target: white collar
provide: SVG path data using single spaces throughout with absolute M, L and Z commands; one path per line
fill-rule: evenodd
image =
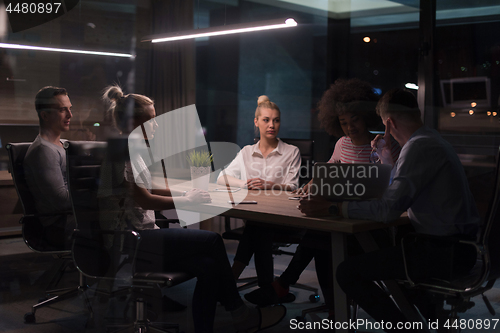
M 284 150 L 284 142 L 282 142 L 278 137 L 278 144 L 276 148 L 268 154 L 268 156 L 271 154 L 276 153 L 280 155 L 284 154 L 283 153 L 282 151 Z M 256 154 L 263 156 L 261 151 L 260 150 L 260 140 L 255 144 L 253 145 L 252 150 L 252 156 L 254 156 Z

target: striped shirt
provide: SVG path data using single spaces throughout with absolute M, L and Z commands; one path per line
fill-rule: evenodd
M 357 146 L 352 143 L 351 139 L 347 136 L 342 136 L 337 142 L 333 153 L 328 163 L 370 163 L 369 159 L 372 151 L 371 145 L 370 143 L 362 145 Z M 392 155 L 394 163 L 397 161 L 401 148 L 397 142 L 391 137 L 392 140 L 391 145 Z

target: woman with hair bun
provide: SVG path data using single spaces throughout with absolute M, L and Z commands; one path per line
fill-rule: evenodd
M 271 102 L 267 96 L 263 95 L 258 98 L 258 105 L 255 112 L 254 123 L 256 130 L 261 138 L 256 144 L 245 146 L 227 168 L 221 172 L 217 180 L 218 184 L 223 185 L 242 187 L 252 190 L 265 190 L 274 189 L 292 191 L 297 189 L 301 162 L 299 149 L 282 141 L 277 137 L 280 127 L 280 109 L 275 103 Z M 263 225 L 257 222 L 247 221 L 245 225 L 244 232 L 239 243 L 232 268 L 234 277 L 237 280 L 254 254 L 259 287 L 270 284 L 274 278 L 274 268 L 272 254 L 272 244 L 275 233 L 291 232 L 289 230 L 275 226 Z
M 201 230 L 174 228 L 159 229 L 155 223 L 154 210 L 163 210 L 175 208 L 172 196 L 181 194 L 165 189 L 159 190 L 155 189 L 151 190 L 151 175 L 143 159 L 139 155 L 132 160 L 116 165 L 103 164 L 100 194 L 101 207 L 116 214 L 102 219 L 100 224 L 104 229 L 113 230 L 131 229 L 140 233 L 142 240 L 139 246 L 137 257 L 137 270 L 150 272 L 161 271 L 164 266 L 189 272 L 198 277 L 193 296 L 192 311 L 195 333 L 213 333 L 216 305 L 218 301 L 230 312 L 237 331 L 252 332 L 275 325 L 286 315 L 286 309 L 282 306 L 257 309 L 246 307 L 238 293 L 222 239 L 217 233 Z M 156 115 L 153 101 L 144 95 L 134 94 L 124 95 L 120 86 L 109 86 L 104 90 L 103 99 L 111 104 L 111 110 L 116 127 L 124 134 L 128 135 L 134 128 L 142 125 L 151 138 L 158 124 L 153 120 Z M 194 188 L 181 198 L 176 198 L 176 207 L 197 203 L 210 202 L 210 197 L 207 192 Z M 134 178 L 134 168 L 142 171 Z
M 252 190 L 279 189 L 292 191 L 297 189 L 299 176 L 298 173 L 301 161 L 300 153 L 297 147 L 285 143 L 277 137 L 280 127 L 280 109 L 275 103 L 271 102 L 267 96 L 263 95 L 258 98 L 258 105 L 255 112 L 254 123 L 256 133 L 259 134 L 260 139 L 255 145 L 248 145 L 243 148 L 238 155 L 232 162 L 218 177 L 218 184 L 247 188 Z
M 350 79 L 338 79 L 324 93 L 318 105 L 318 118 L 321 124 L 328 134 L 339 137 L 336 144 L 332 155 L 328 163 L 370 163 L 370 157 L 372 150 L 371 142 L 376 136 L 368 130 L 381 122 L 375 111 L 378 99 L 369 83 L 356 78 Z M 289 294 L 289 287 L 297 282 L 301 274 L 314 257 L 318 281 L 323 292 L 325 303 L 330 307 L 330 311 L 333 315 L 333 279 L 331 263 L 331 235 L 325 232 L 307 231 L 298 246 L 293 258 L 284 272 L 270 285 L 255 290 L 244 296 L 249 302 L 262 306 L 277 303 L 282 296 Z M 385 160 L 395 163 L 399 157 L 400 145 L 392 138 L 392 155 Z M 348 251 L 351 255 L 360 251 L 359 245 L 353 238 L 349 236 Z M 300 194 L 308 194 L 312 181 L 296 192 Z M 310 206 L 310 211 L 319 213 L 323 212 L 324 207 Z M 300 200 L 299 207 L 303 213 L 307 200 Z M 378 232 L 377 240 L 386 238 L 384 231 Z M 333 203 L 324 199 L 328 206 Z M 314 200 L 321 200 L 316 196 Z

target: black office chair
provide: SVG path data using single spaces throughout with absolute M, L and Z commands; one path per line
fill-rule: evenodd
M 24 214 L 20 221 L 22 225 L 22 230 L 23 238 L 28 247 L 35 252 L 51 255 L 61 260 L 46 272 L 49 274 L 54 273 L 48 288 L 57 286 L 67 268 L 72 266 L 71 250 L 65 248 L 51 243 L 44 239 L 43 226 L 40 221 L 40 217 L 67 215 L 73 212 L 64 212 L 57 214 L 39 214 L 36 209 L 35 202 L 26 182 L 23 164 L 24 158 L 31 143 L 8 143 L 6 147 L 9 157 L 9 169 L 12 175 L 17 193 L 21 203 Z M 78 295 L 85 291 L 87 287 L 83 276 L 80 274 L 80 282 L 78 286 L 59 289 L 49 289 L 45 291 L 45 296 L 38 301 L 40 302 L 32 306 L 32 311 L 25 314 L 24 319 L 25 323 L 36 323 L 35 313 L 37 309 L 54 304 L 55 303 Z
M 158 273 L 154 272 L 135 272 L 135 262 L 137 249 L 141 239 L 140 235 L 133 231 L 101 230 L 98 196 L 101 166 L 107 151 L 107 144 L 103 142 L 68 142 L 63 145 L 66 149 L 68 184 L 72 199 L 74 215 L 78 223 L 78 229 L 74 231 L 73 258 L 77 268 L 85 275 L 96 279 L 129 284 L 126 288 L 112 291 L 106 290 L 101 291 L 111 296 L 122 295 L 124 291 L 141 295 L 146 291 L 156 290 L 159 294 L 161 288 L 174 286 L 193 278 L 191 274 L 175 271 Z M 127 325 L 117 325 L 109 326 L 108 330 L 114 328 L 118 331 L 165 332 L 169 329 L 178 330 L 178 324 L 156 323 L 150 323 L 146 315 L 145 300 L 138 295 L 135 302 L 136 312 L 136 318 L 134 323 Z M 107 237 L 111 237 L 111 244 L 106 242 Z
M 412 234 L 405 236 L 402 240 L 403 249 L 406 242 L 411 239 L 422 238 L 442 244 L 467 244 L 476 249 L 478 259 L 472 271 L 466 274 L 457 275 L 451 270 L 448 279 L 432 277 L 423 281 L 417 281 L 408 274 L 407 263 L 405 259 L 405 267 L 407 274 L 407 279 L 405 283 L 408 287 L 423 290 L 444 300 L 450 306 L 450 310 L 441 309 L 441 314 L 453 323 L 455 319 L 459 319 L 458 314 L 465 312 L 476 304 L 470 298 L 481 295 L 490 313 L 495 316 L 494 310 L 484 293 L 492 288 L 495 282 L 500 276 L 500 204 L 500 149 L 498 150 L 494 190 L 487 214 L 484 221 L 480 235 L 477 241 L 467 241 L 449 237 L 429 236 L 418 234 Z M 458 327 L 451 327 L 449 332 L 459 331 Z
M 302 161 L 301 166 L 301 171 L 299 175 L 299 187 L 309 182 L 312 177 L 312 167 L 314 163 L 314 141 L 309 139 L 280 139 L 284 142 L 298 147 L 300 152 Z M 294 252 L 283 250 L 282 247 L 289 247 L 300 242 L 302 234 L 297 229 L 297 234 L 276 235 L 275 239 L 273 241 L 273 255 L 289 255 L 293 256 Z M 240 240 L 243 233 L 244 227 L 242 227 L 231 229 L 230 221 L 230 217 L 225 217 L 225 231 L 222 235 L 223 239 L 234 240 Z M 309 300 L 314 303 L 318 302 L 320 298 L 318 292 L 318 288 L 311 287 L 306 285 L 297 283 L 291 287 L 313 292 L 309 297 Z M 238 290 L 243 290 L 257 286 L 257 277 L 249 277 L 247 278 L 241 278 L 236 282 L 245 284 L 238 286 Z M 254 138 L 254 143 L 258 142 L 260 138 Z
M 309 139 L 293 139 L 283 138 L 282 141 L 289 144 L 293 145 L 299 148 L 300 153 L 301 157 L 301 170 L 299 176 L 299 187 L 309 182 L 312 178 L 312 171 L 314 163 L 314 141 Z

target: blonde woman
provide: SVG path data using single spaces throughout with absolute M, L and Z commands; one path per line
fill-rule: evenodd
M 142 240 L 139 247 L 137 269 L 144 271 L 161 271 L 163 266 L 187 271 L 198 277 L 193 297 L 192 310 L 195 333 L 212 333 L 217 301 L 221 302 L 232 315 L 233 322 L 238 332 L 252 332 L 275 325 L 284 317 L 286 310 L 283 306 L 258 309 L 249 308 L 243 302 L 237 291 L 222 239 L 218 234 L 209 231 L 171 228 L 159 229 L 155 225 L 154 210 L 174 209 L 172 195 L 177 195 L 168 189 L 158 190 L 151 190 L 151 176 L 141 157 L 136 158 L 140 160 L 127 161 L 121 169 L 117 166 L 113 166 L 115 180 L 101 180 L 106 184 L 114 184 L 112 193 L 116 195 L 122 189 L 123 197 L 120 215 L 109 221 L 115 221 L 115 225 L 108 225 L 111 230 L 129 228 L 140 233 Z M 149 137 L 153 136 L 157 125 L 154 119 L 156 115 L 153 101 L 146 96 L 135 94 L 125 95 L 119 86 L 110 86 L 105 89 L 103 99 L 111 103 L 111 109 L 117 128 L 124 134 L 141 125 L 145 126 Z M 197 188 L 186 193 L 184 197 L 176 201 L 176 205 L 210 202 L 210 197 L 208 193 Z M 135 178 L 133 168 L 143 171 Z
M 218 178 L 217 184 L 242 187 L 252 190 L 259 190 L 280 189 L 290 191 L 296 190 L 298 186 L 299 172 L 301 161 L 299 149 L 282 141 L 278 138 L 281 122 L 281 113 L 279 107 L 266 96 L 259 96 L 258 105 L 255 112 L 254 123 L 255 127 L 258 132 L 260 139 L 256 144 L 245 146 L 227 168 L 221 172 Z M 232 268 L 236 280 L 248 264 L 254 253 L 259 286 L 263 286 L 271 283 L 274 277 L 272 253 L 272 243 L 274 232 L 290 232 L 287 230 L 270 226 L 266 226 L 248 220 L 237 250 Z

